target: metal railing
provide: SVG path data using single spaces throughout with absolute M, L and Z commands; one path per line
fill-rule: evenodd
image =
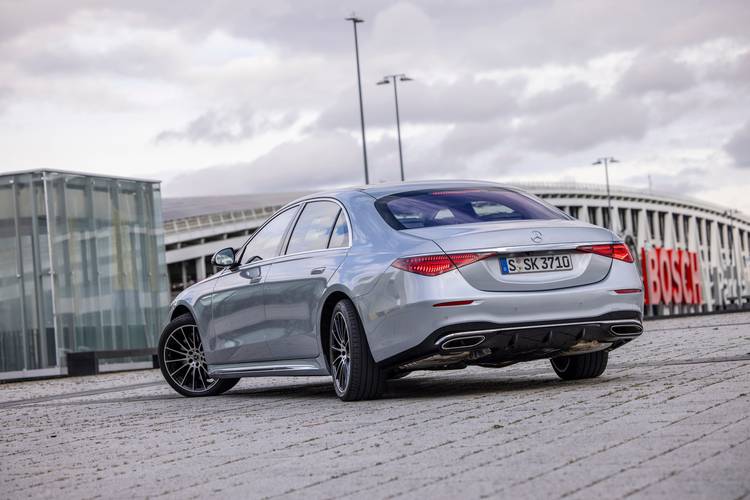
M 168 235 L 180 232 L 207 228 L 221 226 L 228 224 L 260 219 L 264 220 L 284 205 L 273 205 L 253 209 L 229 211 L 164 221 L 164 226 L 165 234 Z
M 613 197 L 622 197 L 648 199 L 661 203 L 668 202 L 677 205 L 689 206 L 709 211 L 721 216 L 728 212 L 726 207 L 692 197 L 678 195 L 662 191 L 635 188 L 613 185 L 610 190 Z M 508 185 L 516 186 L 537 194 L 558 193 L 563 196 L 578 193 L 590 195 L 600 198 L 606 198 L 606 186 L 600 184 L 590 183 L 556 182 L 512 182 Z M 750 224 L 750 217 L 742 213 L 734 214 L 734 218 Z

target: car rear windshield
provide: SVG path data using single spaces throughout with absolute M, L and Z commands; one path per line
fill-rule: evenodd
M 503 221 L 564 219 L 568 218 L 564 213 L 523 194 L 503 188 L 480 188 L 473 189 L 422 190 L 400 193 L 384 197 L 376 201 L 376 208 L 388 224 L 397 230 L 448 225 Z

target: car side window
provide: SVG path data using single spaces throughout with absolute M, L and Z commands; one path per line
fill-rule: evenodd
M 339 214 L 328 245 L 328 248 L 339 248 L 348 246 L 349 242 L 349 230 L 344 211 L 342 209 Z
M 287 254 L 298 253 L 308 251 L 326 249 L 337 217 L 340 210 L 339 206 L 335 203 L 327 201 L 314 201 L 306 204 L 303 209 L 292 232 L 287 249 Z
M 254 235 L 245 248 L 242 259 L 243 265 L 249 262 L 253 259 L 257 260 L 258 256 L 262 261 L 279 255 L 282 240 L 297 211 L 296 207 L 287 210 L 277 215 L 257 232 Z

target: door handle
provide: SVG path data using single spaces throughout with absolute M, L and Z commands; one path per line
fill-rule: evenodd
M 319 267 L 311 270 L 310 274 L 313 275 L 318 275 L 322 274 L 325 270 L 327 268 L 323 267 Z

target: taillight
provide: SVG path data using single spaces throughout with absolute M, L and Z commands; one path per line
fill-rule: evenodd
M 457 253 L 455 254 L 450 254 L 448 255 L 457 268 L 459 268 L 489 257 L 493 253 Z
M 627 245 L 623 243 L 619 243 L 615 244 L 606 244 L 583 246 L 577 247 L 577 251 L 581 252 L 592 253 L 612 258 L 613 259 L 631 263 L 635 262 L 634 261 L 633 257 Z
M 447 272 L 476 262 L 492 255 L 491 253 L 457 253 L 453 254 L 431 255 L 422 256 L 406 257 L 400 258 L 393 262 L 392 266 L 405 271 L 426 276 L 436 276 Z

